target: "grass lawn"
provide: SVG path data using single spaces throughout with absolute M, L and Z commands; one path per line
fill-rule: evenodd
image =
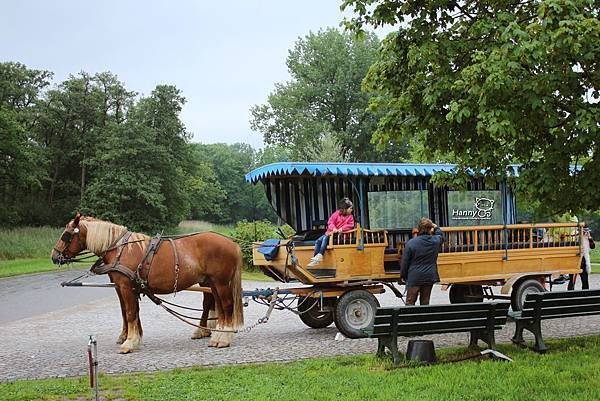
M 514 358 L 514 363 L 485 360 L 447 363 L 464 355 L 464 350 L 438 350 L 439 358 L 446 363 L 430 366 L 392 369 L 388 360 L 381 361 L 370 355 L 313 359 L 294 362 L 205 368 L 177 369 L 163 372 L 116 375 L 102 375 L 99 380 L 102 396 L 109 400 L 228 400 L 345 400 L 484 400 L 594 400 L 600 393 L 600 336 L 549 341 L 550 351 L 544 355 L 502 344 L 498 349 Z M 87 377 L 0 383 L 0 399 L 7 401 L 85 399 L 90 395 Z
M 597 248 L 590 250 L 590 254 L 592 263 L 600 263 L 600 243 L 599 246 Z
M 596 241 L 597 244 L 599 244 L 595 249 L 590 250 L 590 253 L 592 265 L 592 274 L 600 274 L 600 245 L 600 241 Z
M 75 269 L 72 267 L 64 267 L 60 268 L 52 264 L 50 257 L 45 258 L 31 259 L 0 260 L 0 278 L 28 274 L 52 271 Z M 261 281 L 274 281 L 259 271 L 243 271 L 242 276 L 242 280 Z M 91 258 L 89 264 L 84 264 L 78 265 L 78 268 L 82 269 L 88 269 L 93 263 L 96 260 Z

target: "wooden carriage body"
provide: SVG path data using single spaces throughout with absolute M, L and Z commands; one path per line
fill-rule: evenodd
M 580 272 L 581 252 L 579 231 L 576 223 L 516 224 L 516 199 L 513 189 L 504 183 L 488 185 L 480 178 L 473 178 L 464 191 L 454 191 L 434 184 L 430 178 L 437 172 L 452 172 L 455 166 L 447 164 L 287 163 L 274 163 L 252 171 L 245 178 L 252 183 L 263 182 L 269 200 L 280 218 L 300 234 L 281 242 L 281 250 L 271 261 L 258 251 L 260 243 L 256 243 L 253 250 L 253 263 L 267 274 L 282 281 L 298 280 L 304 284 L 326 286 L 347 285 L 352 283 L 393 282 L 399 280 L 400 261 L 405 244 L 412 236 L 411 229 L 422 216 L 428 216 L 444 230 L 444 242 L 438 258 L 438 269 L 442 284 L 503 285 L 505 294 L 514 283 L 526 277 L 544 277 Z M 337 201 L 345 196 L 354 200 L 357 225 L 351 232 L 332 235 L 323 262 L 311 268 L 306 267 L 314 249 L 314 241 L 305 240 L 306 235 L 323 230 L 327 218 L 335 209 Z M 404 209 L 404 220 L 396 220 L 394 206 Z M 453 199 L 465 199 L 457 204 Z

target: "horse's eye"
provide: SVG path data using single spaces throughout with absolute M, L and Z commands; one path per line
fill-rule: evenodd
M 79 233 L 79 229 L 77 228 L 75 228 L 73 232 L 75 233 Z

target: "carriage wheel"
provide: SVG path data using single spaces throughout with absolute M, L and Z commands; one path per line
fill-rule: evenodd
M 542 284 L 538 280 L 530 278 L 522 281 L 516 285 L 512 287 L 511 300 L 511 306 L 513 311 L 518 311 L 522 310 L 527 294 L 534 293 L 545 292 L 546 290 Z
M 366 337 L 366 335 L 362 330 L 373 325 L 376 312 L 379 303 L 376 297 L 366 290 L 353 290 L 347 292 L 341 296 L 335 308 L 334 321 L 336 326 L 341 333 L 347 337 L 353 339 Z
M 333 308 L 335 302 L 335 298 L 323 298 L 323 311 L 321 311 L 320 302 L 320 298 L 312 298 L 298 297 L 298 310 L 301 321 L 308 326 L 315 329 L 324 328 L 330 325 L 334 321 L 332 308 Z
M 452 284 L 449 291 L 449 299 L 451 304 L 460 303 L 483 302 L 483 287 L 479 285 Z

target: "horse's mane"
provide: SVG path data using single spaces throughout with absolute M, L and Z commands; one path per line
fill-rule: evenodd
M 86 241 L 86 248 L 93 253 L 98 254 L 105 252 L 120 237 L 127 231 L 127 227 L 113 223 L 89 217 L 83 217 L 78 224 L 85 226 L 87 230 Z M 134 233 L 130 239 L 131 240 L 145 239 L 147 237 L 144 234 Z

